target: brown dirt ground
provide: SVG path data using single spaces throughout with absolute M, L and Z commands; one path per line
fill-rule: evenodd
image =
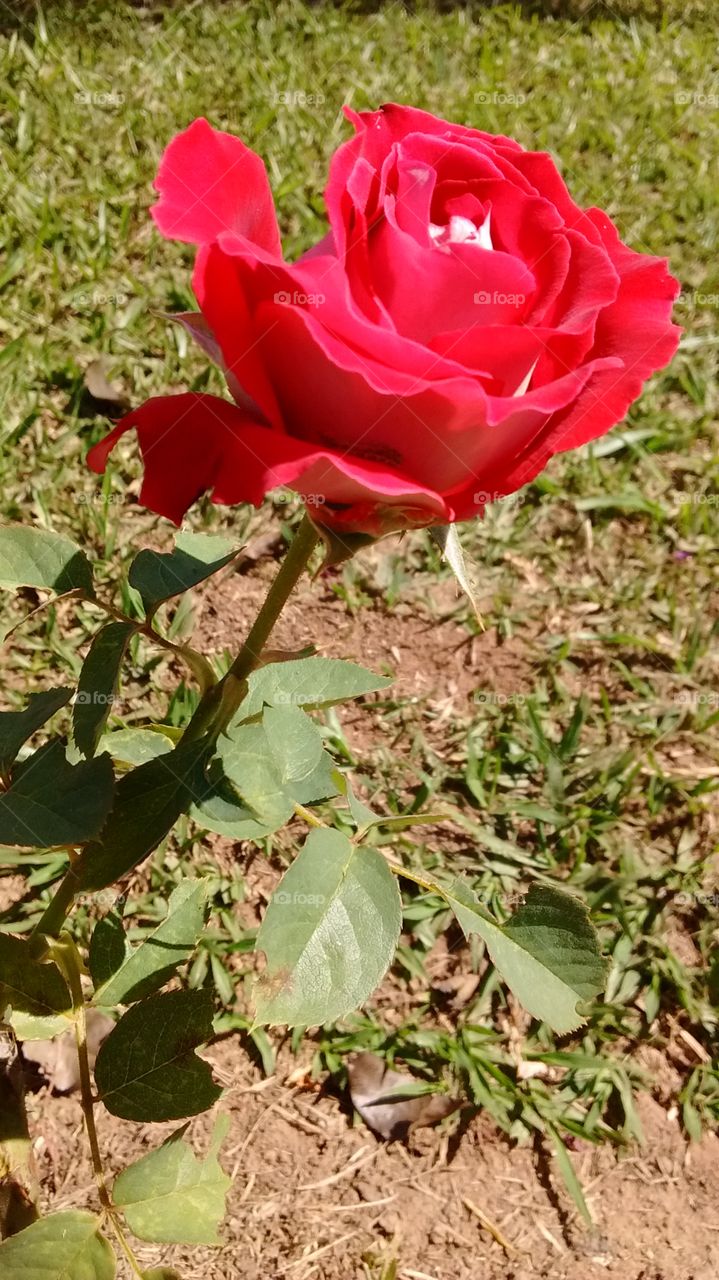
M 362 1269 L 397 1258 L 397 1280 L 593 1280 L 607 1273 L 625 1280 L 713 1280 L 719 1265 L 719 1137 L 711 1136 L 688 1148 L 675 1117 L 646 1094 L 638 1100 L 646 1137 L 645 1147 L 619 1153 L 585 1147 L 572 1155 L 596 1223 L 592 1232 L 578 1222 L 572 1203 L 540 1151 L 510 1147 L 480 1115 L 457 1138 L 448 1130 L 422 1130 L 407 1145 L 381 1143 L 363 1126 L 353 1127 L 343 1099 L 294 1085 L 298 1061 L 283 1052 L 275 1076 L 262 1079 L 236 1035 L 217 1042 L 207 1053 L 227 1091 L 221 1105 L 232 1117 L 223 1162 L 234 1177 L 221 1249 L 179 1249 L 139 1246 L 142 1264 L 173 1263 L 185 1280 L 311 1280 L 363 1280 L 382 1271 Z M 44 1193 L 54 1209 L 86 1206 L 95 1199 L 77 1097 L 50 1097 L 45 1090 L 28 1099 Z M 155 1145 L 171 1126 L 134 1126 L 103 1114 L 99 1118 L 101 1146 L 109 1169 L 117 1170 Z M 210 1119 L 203 1117 L 192 1126 L 199 1147 L 206 1139 Z M 505 1248 L 492 1237 L 487 1221 L 506 1242 Z

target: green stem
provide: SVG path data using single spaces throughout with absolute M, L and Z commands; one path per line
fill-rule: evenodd
M 154 628 L 150 617 L 143 622 L 128 617 L 108 603 L 95 596 L 89 602 L 94 604 L 115 620 L 131 624 L 137 633 L 141 634 L 160 647 L 172 653 L 187 666 L 195 678 L 203 695 L 216 683 L 215 673 L 211 665 L 203 655 L 188 645 L 175 643 L 162 635 Z
M 87 1016 L 81 978 L 82 964 L 77 948 L 67 934 L 53 947 L 54 956 L 66 976 L 72 997 L 76 1044 L 80 1079 L 81 1105 L 90 1147 L 93 1170 L 102 1208 L 134 1274 L 141 1278 L 143 1273 L 122 1228 L 105 1179 L 94 1114 L 94 1099 L 87 1041 Z
M 269 637 L 290 595 L 306 568 L 320 536 L 309 518 L 305 515 L 241 649 L 227 673 L 219 683 L 206 693 L 184 735 L 184 739 L 191 741 L 211 731 L 216 737 L 226 728 L 245 696 L 247 677 L 259 664 Z
M 444 899 L 445 895 L 440 886 L 431 880 L 387 859 L 387 864 L 390 870 L 395 876 L 407 879 L 418 885 L 426 891 L 436 895 Z
M 45 950 L 44 936 L 58 937 L 67 916 L 72 906 L 78 886 L 77 878 L 71 866 L 63 878 L 39 921 L 30 934 L 29 941 L 32 952 L 39 955 Z

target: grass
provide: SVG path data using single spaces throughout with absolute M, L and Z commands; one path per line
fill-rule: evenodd
M 448 922 L 440 902 L 419 892 L 407 894 L 406 933 L 392 982 L 407 993 L 400 1022 L 380 995 L 365 1014 L 315 1037 L 316 1066 L 339 1074 L 347 1051 L 368 1046 L 405 1060 L 421 1074 L 459 1076 L 472 1099 L 514 1138 L 563 1133 L 595 1142 L 638 1136 L 635 1090 L 652 1087 L 641 1049 L 660 1049 L 681 1077 L 675 1099 L 691 1137 L 719 1121 L 719 1077 L 711 1063 L 719 996 L 715 897 L 719 707 L 716 672 L 719 469 L 716 429 L 719 210 L 710 158 L 719 144 L 719 112 L 707 30 L 717 23 L 712 2 L 532 6 L 253 3 L 51 6 L 4 21 L 1 55 L 3 314 L 0 516 L 67 530 L 102 562 L 108 587 L 155 523 L 124 498 L 137 467 L 128 449 L 101 491 L 82 463 L 87 446 L 107 428 L 87 406 L 82 373 L 91 358 L 104 354 L 133 403 L 161 390 L 220 387 L 220 379 L 161 313 L 190 306 L 188 249 L 160 241 L 148 219 L 152 178 L 167 138 L 199 113 L 240 134 L 267 161 L 288 256 L 300 253 L 324 233 L 322 187 L 329 155 L 346 133 L 339 107 L 402 100 L 556 153 L 576 199 L 606 208 L 631 246 L 668 256 L 682 283 L 683 346 L 670 370 L 656 378 L 623 427 L 593 447 L 555 462 L 518 500 L 496 504 L 483 523 L 463 529 L 463 541 L 477 569 L 484 615 L 507 650 L 520 649 L 532 678 L 507 695 L 487 687 L 469 719 L 456 719 L 436 738 L 431 708 L 396 698 L 381 704 L 384 725 L 403 734 L 404 758 L 379 740 L 355 760 L 333 716 L 329 742 L 387 811 L 450 806 L 449 836 L 412 832 L 395 838 L 401 854 L 419 867 L 465 869 L 500 913 L 530 878 L 562 878 L 589 902 L 611 960 L 608 992 L 579 1037 L 557 1046 L 545 1028 L 528 1027 L 478 954 L 461 958 L 480 978 L 465 1007 L 453 1010 L 433 981 L 432 950 Z M 77 672 L 91 619 L 62 610 L 41 614 L 16 637 L 4 664 L 5 698 Z M 237 866 L 215 873 L 215 924 L 189 976 L 193 983 L 215 982 L 225 1025 L 247 1025 L 232 1009 L 253 933 L 239 927 L 232 907 L 246 890 Z M 414 574 L 429 595 L 441 567 L 422 537 L 348 565 L 335 587 L 350 609 L 361 610 L 379 596 L 389 608 L 411 592 Z M 155 857 L 132 903 L 138 929 L 146 927 L 179 870 L 178 858 Z M 4 924 L 28 928 L 58 861 L 50 855 L 23 859 L 29 898 Z M 139 648 L 133 655 L 128 721 L 141 712 L 140 696 L 162 679 L 156 658 Z M 202 508 L 194 527 L 256 529 L 252 514 Z M 525 1079 L 517 1071 L 517 1027 L 524 1057 L 542 1068 Z M 263 1031 L 253 1043 L 269 1071 L 274 1045 Z M 470 637 L 476 626 L 460 601 L 450 609 Z M 167 715 L 182 723 L 189 701 L 183 693 Z

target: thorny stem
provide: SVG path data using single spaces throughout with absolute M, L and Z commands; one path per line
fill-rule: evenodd
M 67 978 L 72 998 L 75 1034 L 80 1076 L 81 1105 L 90 1147 L 93 1170 L 101 1206 L 134 1274 L 142 1279 L 143 1273 L 120 1224 L 105 1178 L 94 1115 L 94 1100 L 87 1042 L 87 1018 L 81 979 L 81 961 L 75 942 L 67 935 L 63 935 L 62 940 L 54 945 L 53 952 L 54 956 Z
M 320 536 L 309 518 L 305 515 L 272 584 L 243 645 L 229 670 L 222 680 L 205 694 L 182 739 L 192 741 L 209 731 L 216 737 L 226 728 L 245 696 L 247 678 L 259 664 L 269 637 L 289 597 L 306 568 Z

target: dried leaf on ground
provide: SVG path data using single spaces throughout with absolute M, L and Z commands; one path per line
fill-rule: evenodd
M 383 1059 L 371 1053 L 363 1052 L 352 1056 L 348 1064 L 350 1095 L 353 1105 L 371 1130 L 388 1140 L 403 1139 L 416 1128 L 434 1125 L 457 1109 L 461 1103 L 445 1094 L 424 1091 L 417 1092 L 418 1088 L 424 1088 L 423 1083 L 408 1074 L 396 1072 L 388 1068 Z

